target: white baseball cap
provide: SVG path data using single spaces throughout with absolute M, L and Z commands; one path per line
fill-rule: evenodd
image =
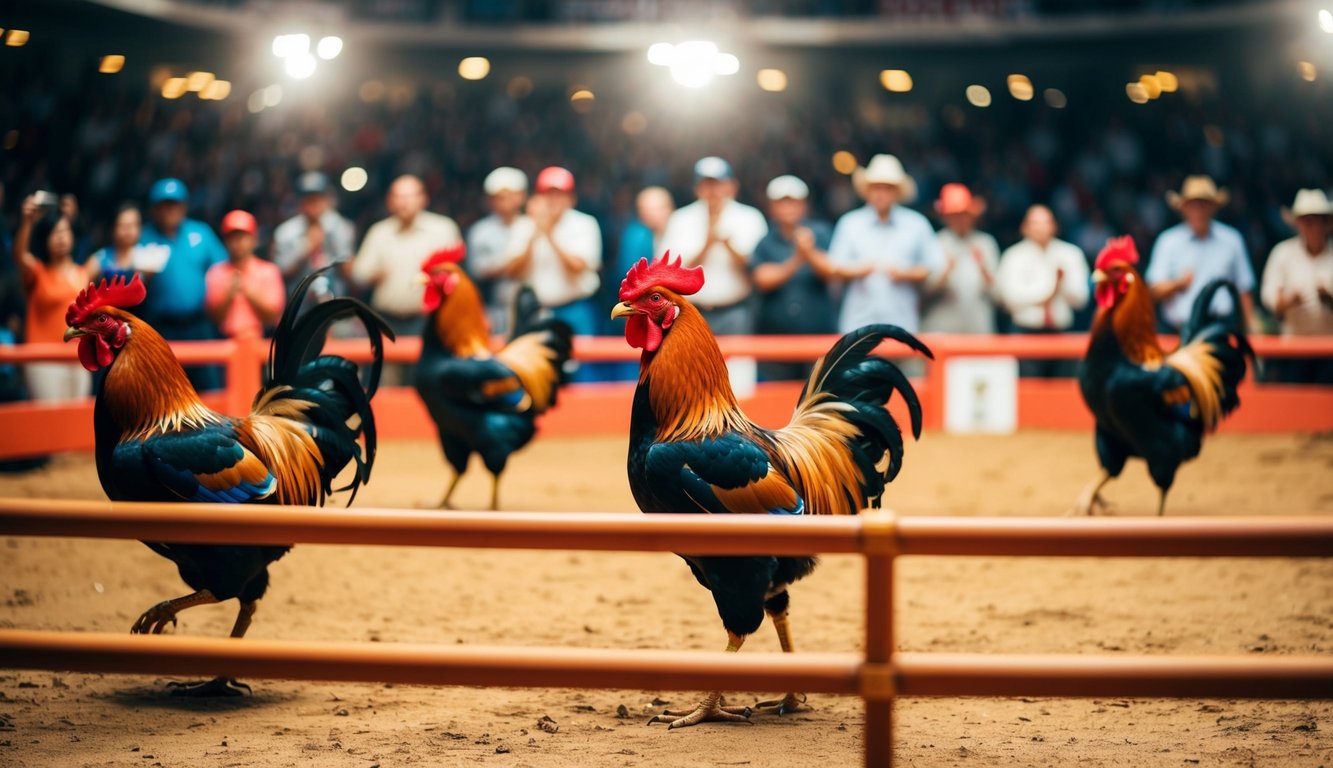
M 767 186 L 766 193 L 769 200 L 791 199 L 804 200 L 808 198 L 809 192 L 808 186 L 798 177 L 791 175 L 781 175 L 771 180 Z
M 506 190 L 522 192 L 528 190 L 528 178 L 520 169 L 505 166 L 494 169 L 485 179 L 483 185 L 486 195 L 493 195 Z

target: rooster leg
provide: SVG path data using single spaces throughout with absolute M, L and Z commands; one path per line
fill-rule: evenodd
M 1094 515 L 1096 510 L 1107 510 L 1107 505 L 1100 495 L 1100 490 L 1111 480 L 1111 475 L 1103 471 L 1101 477 L 1089 484 L 1079 496 L 1072 514 L 1082 514 L 1088 516 Z
M 462 473 L 456 473 L 438 507 L 441 509 L 453 509 L 450 501 L 452 496 L 462 479 Z
M 682 728 L 710 721 L 733 722 L 748 722 L 752 710 L 748 707 L 724 707 L 721 691 L 714 691 L 707 694 L 694 710 L 667 710 L 653 717 L 648 724 L 663 722 L 668 724 L 668 729 Z M 743 645 L 744 637 L 728 632 L 729 641 L 726 652 L 736 652 Z
M 1160 492 L 1159 503 L 1157 511 L 1157 516 L 1163 516 L 1166 501 L 1167 491 L 1162 489 Z
M 781 700 L 769 700 L 756 703 L 754 708 L 757 712 L 784 715 L 801 709 L 806 700 L 805 694 L 790 692 Z M 780 613 L 769 613 L 770 617 L 777 632 L 781 648 L 784 653 L 792 653 L 794 649 L 791 638 L 791 632 L 788 614 L 785 610 Z
M 218 677 L 208 681 L 187 683 L 173 682 L 168 684 L 172 696 L 201 697 L 226 696 L 239 696 L 253 692 L 250 686 L 233 678 Z M 242 602 L 230 636 L 238 639 L 244 636 L 250 625 L 253 616 L 257 608 L 257 601 Z
M 184 609 L 201 605 L 213 604 L 220 601 L 207 590 L 201 590 L 189 595 L 161 602 L 144 612 L 131 628 L 131 634 L 160 634 L 168 622 L 175 626 L 177 622 L 176 617 L 177 613 Z
M 491 505 L 490 509 L 493 511 L 499 511 L 499 490 L 500 478 L 498 474 L 493 475 L 493 485 L 491 499 Z

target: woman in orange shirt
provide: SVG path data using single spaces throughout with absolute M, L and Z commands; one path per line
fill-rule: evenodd
M 14 240 L 12 256 L 25 286 L 27 305 L 25 340 L 29 343 L 62 343 L 65 330 L 64 317 L 66 310 L 77 294 L 89 281 L 87 270 L 73 261 L 74 234 L 69 221 L 55 210 L 44 210 L 34 195 L 27 198 L 22 205 L 22 219 Z M 39 401 L 63 401 L 87 397 L 91 392 L 91 375 L 76 363 L 27 363 L 25 373 L 30 398 Z

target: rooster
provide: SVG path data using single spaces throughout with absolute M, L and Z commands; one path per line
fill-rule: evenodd
M 685 297 L 699 291 L 705 279 L 701 268 L 685 268 L 666 254 L 651 263 L 642 259 L 623 280 L 612 318 L 627 317 L 626 342 L 642 350 L 639 377 L 632 408 L 628 461 L 629 482 L 637 504 L 646 513 L 692 512 L 718 514 L 845 515 L 878 505 L 886 486 L 900 472 L 904 438 L 885 404 L 896 389 L 908 406 L 913 437 L 921 435 L 921 409 L 913 388 L 895 364 L 870 354 L 885 338 L 899 341 L 930 358 L 931 352 L 912 335 L 893 325 L 869 325 L 842 337 L 815 365 L 787 427 L 777 430 L 764 429 L 746 419 L 729 384 L 725 361 L 703 316 Z M 815 557 L 707 557 L 682 554 L 699 583 L 711 591 L 733 653 L 770 616 L 784 652 L 792 652 L 788 586 L 814 570 Z M 677 729 L 706 721 L 744 721 L 752 709 L 724 707 L 720 692 L 710 692 L 693 711 L 667 711 L 651 719 Z M 756 703 L 757 710 L 785 713 L 799 708 L 805 697 L 789 692 L 783 699 Z
M 1089 515 L 1104 504 L 1099 492 L 1110 479 L 1119 476 L 1129 457 L 1143 457 L 1160 494 L 1157 515 L 1163 515 L 1166 498 L 1180 464 L 1199 455 L 1204 434 L 1214 431 L 1221 419 L 1239 406 L 1237 387 L 1246 374 L 1246 360 L 1254 356 L 1235 308 L 1241 306 L 1235 286 L 1223 280 L 1212 281 L 1199 293 L 1176 350 L 1168 354 L 1159 344 L 1155 331 L 1155 314 L 1150 292 L 1136 266 L 1140 259 L 1131 237 L 1112 238 L 1096 259 L 1093 278 L 1098 309 L 1079 379 L 1082 396 L 1095 418 L 1095 446 L 1103 474 L 1080 495 L 1076 510 Z M 1233 308 L 1232 316 L 1218 319 L 1208 311 L 1218 290 L 1229 292 Z
M 455 474 L 438 507 L 451 508 L 451 499 L 465 472 L 472 453 L 479 454 L 492 479 L 491 510 L 499 508 L 499 482 L 510 455 L 528 444 L 536 434 L 535 418 L 556 404 L 558 388 L 565 382 L 564 368 L 572 352 L 572 328 L 559 319 L 536 320 L 540 307 L 527 287 L 516 298 L 511 340 L 500 350 L 492 354 L 484 309 L 477 287 L 459 266 L 465 251 L 462 245 L 436 252 L 422 266 L 426 282 L 424 305 L 427 317 L 422 334 L 422 352 L 413 383 L 436 425 L 443 451 Z
M 376 430 L 370 406 L 382 364 L 382 335 L 394 336 L 382 319 L 360 301 L 344 298 L 331 299 L 297 318 L 302 298 L 319 271 L 306 278 L 294 291 L 273 337 L 265 379 L 248 416 L 235 419 L 205 408 L 164 339 L 147 323 L 125 310 L 142 302 L 147 292 L 139 277 L 104 280 L 81 291 L 67 311 L 65 340 L 78 339 L 78 358 L 88 371 L 106 370 L 94 413 L 96 467 L 103 489 L 111 500 L 318 505 L 332 492 L 334 479 L 348 464 L 356 464 L 348 485 L 336 490 L 355 490 L 369 478 L 376 451 Z M 174 562 L 192 594 L 159 603 L 140 615 L 131 633 L 160 633 L 183 609 L 237 598 L 241 606 L 230 636 L 242 638 L 270 581 L 267 566 L 284 555 L 290 546 L 238 546 L 145 542 L 152 550 Z M 354 314 L 368 329 L 374 357 L 364 386 L 354 364 L 338 356 L 318 356 L 329 322 Z M 173 685 L 176 695 L 238 695 L 249 686 L 221 676 L 207 682 Z

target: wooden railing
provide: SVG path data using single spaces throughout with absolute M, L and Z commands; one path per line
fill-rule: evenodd
M 432 512 L 385 509 L 342 510 L 299 507 L 0 499 L 0 535 L 115 538 L 234 544 L 332 544 L 690 552 L 701 555 L 855 553 L 866 558 L 865 644 L 863 654 L 731 654 L 702 652 L 291 642 L 0 630 L 0 664 L 7 668 L 486 686 L 735 690 L 859 695 L 865 702 L 865 765 L 892 765 L 894 699 L 899 696 L 1115 696 L 1200 698 L 1333 698 L 1333 656 L 1117 656 L 906 653 L 895 650 L 894 559 L 903 555 L 1183 557 L 1328 557 L 1333 554 L 1333 518 L 1186 518 L 1148 519 L 930 518 L 871 513 L 856 517 L 818 517 Z

